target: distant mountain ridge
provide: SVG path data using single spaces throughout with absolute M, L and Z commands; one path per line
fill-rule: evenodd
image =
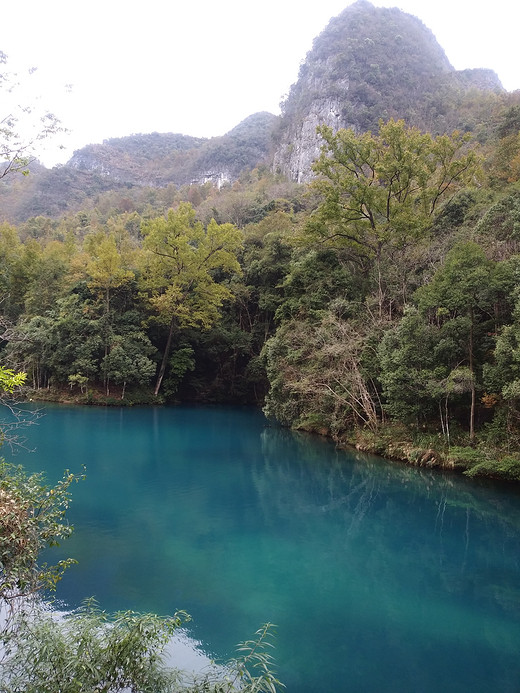
M 217 177 L 221 182 L 230 182 L 238 177 L 242 170 L 254 168 L 259 162 L 267 159 L 271 152 L 271 132 L 278 117 L 266 112 L 260 112 L 250 116 L 223 136 L 211 138 L 196 138 L 180 134 L 164 133 L 144 134 L 106 140 L 103 144 L 89 145 L 75 152 L 66 165 L 80 170 L 93 172 L 110 177 L 116 182 L 155 187 L 173 183 L 179 186 Z
M 265 111 L 249 116 L 223 136 L 210 138 L 196 138 L 181 134 L 167 133 L 138 134 L 105 140 L 102 144 L 90 144 L 76 151 L 66 164 L 47 169 L 36 162 L 30 165 L 31 176 L 10 176 L 0 182 L 0 220 L 19 223 L 36 216 L 58 217 L 66 213 L 80 210 L 85 200 L 111 190 L 128 190 L 145 187 L 158 188 L 171 184 L 178 186 L 210 182 L 218 187 L 237 180 L 242 171 L 252 169 L 263 162 L 268 167 L 272 161 L 273 131 L 280 118 Z
M 90 144 L 76 151 L 66 165 L 81 171 L 87 171 L 109 177 L 118 182 L 151 186 L 164 185 L 168 178 L 161 168 L 166 164 L 170 165 L 176 158 L 182 160 L 186 158 L 186 153 L 200 148 L 208 140 L 179 134 L 154 132 L 150 134 L 140 134 L 106 140 L 101 144 Z
M 206 139 L 171 133 L 137 134 L 88 145 L 76 151 L 67 164 L 48 170 L 36 164 L 32 168 L 32 175 L 25 179 L 10 177 L 0 182 L 0 219 L 19 222 L 36 215 L 57 216 L 80 209 L 84 200 L 109 190 L 203 184 L 209 181 L 218 187 L 236 181 L 242 172 L 264 165 L 294 181 L 305 182 L 311 178 L 311 165 L 321 149 L 315 127 L 324 123 L 334 128 L 351 127 L 360 132 L 376 128 L 379 119 L 403 118 L 410 124 L 436 134 L 457 129 L 475 132 L 489 115 L 489 106 L 474 98 L 475 94 L 499 94 L 505 91 L 494 71 L 482 69 L 455 71 L 433 34 L 419 19 L 396 8 L 376 8 L 367 0 L 358 0 L 333 19 L 315 40 L 283 105 L 281 117 L 262 112 L 251 115 L 223 136 Z

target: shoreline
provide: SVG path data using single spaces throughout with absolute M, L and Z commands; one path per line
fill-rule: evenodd
M 471 478 L 484 478 L 514 483 L 520 482 L 520 451 L 510 451 L 506 453 L 501 449 L 488 447 L 480 443 L 469 445 L 463 440 L 451 445 L 442 440 L 437 447 L 430 439 L 426 445 L 419 440 L 416 431 L 399 424 L 385 424 L 376 432 L 365 429 L 347 430 L 334 435 L 327 427 L 318 428 L 301 426 L 294 429 L 333 440 L 340 449 L 351 449 L 377 455 L 391 462 L 398 462 L 419 468 L 436 469 L 461 473 Z M 161 395 L 155 396 L 151 390 L 127 391 L 122 397 L 122 388 L 112 387 L 109 396 L 99 388 L 90 388 L 84 392 L 65 388 L 38 390 L 29 390 L 27 400 L 34 402 L 45 402 L 75 406 L 127 407 L 138 406 L 158 406 L 183 404 L 179 401 L 167 403 Z M 218 407 L 238 403 L 224 402 L 211 403 L 205 402 L 195 402 L 199 404 L 213 404 Z M 248 406 L 262 407 L 260 403 L 248 403 Z

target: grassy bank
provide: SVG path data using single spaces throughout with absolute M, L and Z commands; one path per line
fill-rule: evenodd
M 343 434 L 336 439 L 341 446 L 351 446 L 363 451 L 379 455 L 388 459 L 401 461 L 414 466 L 454 470 L 471 477 L 489 477 L 507 481 L 520 482 L 520 450 L 507 450 L 491 445 L 484 439 L 470 444 L 466 436 L 460 434 L 448 443 L 445 437 L 437 433 L 429 434 L 398 425 L 383 425 L 376 431 L 357 429 Z

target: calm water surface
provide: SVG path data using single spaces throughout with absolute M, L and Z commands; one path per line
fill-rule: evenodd
M 342 452 L 326 441 L 269 426 L 258 410 L 199 407 L 116 409 L 47 406 L 39 424 L 27 429 L 28 446 L 37 451 L 3 455 L 34 470 L 43 470 L 55 482 L 66 468 L 79 473 L 85 464 L 87 479 L 74 487 L 70 518 L 77 530 L 61 549 L 80 561 L 63 579 L 57 595 L 73 607 L 92 594 L 105 610 L 132 609 L 166 614 L 182 608 L 193 615 L 190 632 L 212 656 L 232 657 L 236 643 L 249 637 L 266 621 L 277 623 L 276 650 L 278 673 L 290 693 L 409 693 L 520 692 L 520 496 L 517 490 L 384 462 L 376 458 Z

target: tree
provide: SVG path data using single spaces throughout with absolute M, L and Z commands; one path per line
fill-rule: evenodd
M 42 484 L 42 475 L 27 476 L 20 467 L 14 467 L 0 460 L 0 604 L 6 605 L 21 597 L 25 597 L 44 586 L 51 589 L 56 583 L 68 561 L 62 562 L 53 568 L 39 565 L 40 553 L 44 547 L 56 545 L 59 539 L 69 536 L 71 529 L 63 520 L 69 500 L 69 486 L 78 478 L 66 472 L 62 480 L 53 489 Z M 17 373 L 0 366 L 0 391 L 10 394 L 25 381 L 26 373 Z
M 23 311 L 24 297 L 29 281 L 27 264 L 25 260 L 25 249 L 19 238 L 18 234 L 15 228 L 5 223 L 0 225 L 0 310 L 3 315 L 10 320 L 16 320 Z
M 399 323 L 385 332 L 378 349 L 378 357 L 381 369 L 380 380 L 382 385 L 386 412 L 400 421 L 408 423 L 417 423 L 420 419 L 425 420 L 434 413 L 433 405 L 437 404 L 435 383 L 439 382 L 444 376 L 445 372 L 436 359 L 435 347 L 439 341 L 438 326 L 429 324 L 415 307 L 409 306 Z
M 26 377 L 26 373 L 16 373 L 10 369 L 5 368 L 0 366 L 0 392 L 4 392 L 12 394 L 15 388 L 20 386 L 24 384 Z
M 496 332 L 499 299 L 507 295 L 512 285 L 512 279 L 504 263 L 496 263 L 487 259 L 481 247 L 474 243 L 458 243 L 447 255 L 443 264 L 434 275 L 431 281 L 416 291 L 416 298 L 419 309 L 432 323 L 439 325 L 440 333 L 436 348 L 438 357 L 444 356 L 444 363 L 449 365 L 452 376 L 462 387 L 462 380 L 471 394 L 469 425 L 470 440 L 475 438 L 475 417 L 478 370 L 483 364 L 483 354 L 491 347 L 490 334 Z M 467 367 L 468 373 L 461 378 L 456 373 L 462 374 L 461 366 Z
M 377 388 L 367 366 L 368 356 L 372 349 L 370 327 L 354 320 L 345 320 L 331 311 L 323 311 L 322 320 L 311 323 L 299 320 L 291 320 L 284 323 L 267 343 L 263 352 L 271 387 L 266 399 L 264 411 L 267 415 L 276 417 L 282 424 L 310 430 L 327 431 L 336 434 L 357 426 L 362 426 L 374 431 L 378 428 L 381 410 Z
M 168 325 L 167 339 L 155 387 L 155 394 L 158 394 L 166 370 L 175 330 L 190 327 L 208 328 L 217 321 L 223 301 L 231 299 L 232 291 L 216 278 L 218 273 L 222 277 L 232 273 L 240 273 L 240 268 L 236 254 L 242 244 L 242 233 L 231 224 L 218 224 L 212 219 L 206 229 L 196 220 L 195 211 L 189 203 L 181 203 L 177 210 L 170 210 L 166 217 L 159 217 L 143 223 L 142 230 L 144 237 L 143 247 L 147 253 L 143 275 L 143 288 L 148 292 L 150 303 L 157 312 L 159 322 Z
M 54 567 L 40 561 L 43 548 L 54 546 L 71 534 L 72 528 L 64 518 L 69 502 L 69 487 L 78 477 L 66 471 L 61 482 L 52 487 L 45 484 L 41 474 L 27 475 L 21 467 L 15 467 L 0 460 L 0 610 L 3 618 L 0 627 L 0 650 L 2 654 L 2 670 L 18 643 L 20 618 L 26 611 L 30 611 L 36 595 L 42 589 L 53 590 L 67 567 L 73 562 L 69 559 L 60 561 Z M 0 685 L 5 683 L 0 678 Z
M 105 314 L 108 315 L 110 311 L 110 301 L 112 293 L 135 278 L 135 273 L 125 265 L 123 256 L 118 250 L 114 235 L 107 236 L 102 233 L 90 237 L 87 244 L 90 256 L 86 269 L 90 279 L 88 285 L 95 292 L 99 292 L 103 298 L 105 305 Z
M 144 384 L 151 381 L 156 369 L 156 365 L 149 357 L 155 350 L 148 338 L 142 331 L 129 328 L 122 334 L 113 334 L 108 352 L 101 362 L 101 370 L 104 376 L 107 397 L 110 393 L 109 388 L 110 380 L 122 386 L 121 399 L 124 399 L 126 387 L 128 383 Z
M 99 374 L 99 364 L 103 355 L 104 333 L 102 322 L 81 300 L 77 294 L 71 294 L 63 298 L 58 299 L 55 306 L 44 315 L 39 315 L 19 323 L 12 332 L 6 352 L 10 360 L 26 370 L 35 388 L 46 387 L 51 378 L 60 383 L 67 383 L 69 375 L 79 374 L 91 378 Z
M 492 360 L 484 365 L 483 378 L 487 391 L 485 402 L 492 406 L 498 405 L 495 415 L 495 422 L 500 438 L 498 444 L 503 446 L 510 445 L 513 439 L 518 446 L 518 438 L 520 415 L 520 299 L 518 287 L 512 292 L 516 300 L 511 323 L 505 325 L 499 330 Z
M 380 368 L 379 378 L 383 388 L 384 410 L 398 421 L 415 425 L 429 423 L 435 415 L 439 415 L 440 427 L 448 445 L 450 444 L 450 406 L 470 391 L 474 383 L 474 375 L 464 363 L 464 345 L 465 323 L 457 320 L 444 324 L 430 321 L 414 307 L 410 305 L 399 323 L 385 333 L 377 351 Z
M 89 693 L 94 690 L 112 693 L 127 691 L 179 691 L 180 672 L 165 667 L 162 652 L 167 641 L 186 619 L 186 614 L 178 613 L 168 618 L 161 618 L 152 614 L 143 615 L 130 612 L 120 613 L 111 618 L 90 599 L 81 608 L 58 619 L 39 606 L 18 618 L 15 642 L 8 642 L 8 657 L 4 667 L 2 690 L 14 693 L 45 690 L 49 693 Z
M 319 248 L 304 251 L 295 255 L 288 271 L 280 284 L 283 289 L 283 296 L 278 299 L 279 306 L 276 312 L 277 319 L 296 317 L 301 320 L 306 319 L 312 322 L 319 319 L 328 309 L 339 301 L 345 303 L 356 300 L 361 302 L 364 288 L 361 283 L 355 284 L 355 277 L 348 262 L 342 262 L 341 253 L 331 248 Z
M 0 89 L 3 93 L 2 100 L 6 111 L 0 117 L 0 179 L 15 172 L 28 173 L 28 165 L 36 158 L 35 151 L 41 142 L 64 130 L 54 115 L 48 112 L 37 112 L 33 106 L 22 106 L 19 102 L 16 93 L 20 86 L 22 77 L 15 73 L 4 71 L 0 74 Z M 7 62 L 7 55 L 0 51 L 0 66 L 5 66 Z M 36 69 L 31 69 L 23 79 L 30 76 Z
M 386 123 L 380 121 L 378 134 L 366 133 L 359 135 L 352 130 L 341 130 L 335 133 L 329 127 L 321 126 L 318 131 L 324 141 L 322 152 L 312 169 L 319 176 L 311 185 L 322 200 L 310 219 L 307 228 L 307 240 L 347 248 L 353 259 L 365 273 L 374 267 L 380 316 L 385 303 L 393 298 L 386 295 L 384 263 L 389 261 L 392 251 L 402 252 L 410 243 L 415 243 L 425 237 L 442 202 L 446 201 L 463 185 L 474 181 L 480 166 L 477 154 L 473 150 L 463 153 L 468 138 L 457 133 L 435 137 L 406 126 L 404 121 L 391 120 Z
M 53 589 L 63 571 L 70 561 L 62 561 L 53 567 L 40 563 L 42 550 L 47 547 L 55 546 L 63 539 L 70 535 L 72 529 L 64 517 L 70 501 L 69 487 L 81 477 L 65 472 L 63 479 L 52 487 L 44 483 L 42 474 L 27 475 L 21 467 L 14 467 L 0 460 L 0 600 L 10 603 L 21 597 L 26 597 L 36 592 L 42 588 Z
M 31 276 L 25 291 L 25 314 L 30 316 L 41 315 L 54 306 L 57 299 L 63 296 L 68 285 L 67 271 L 69 264 L 69 259 L 64 244 L 57 241 L 51 241 L 38 253 L 34 252 L 31 261 Z

